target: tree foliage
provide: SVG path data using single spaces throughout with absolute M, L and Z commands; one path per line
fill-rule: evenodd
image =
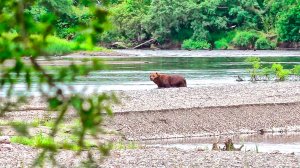
M 112 8 L 111 12 L 112 14 L 111 19 L 115 26 L 115 31 L 116 31 L 124 37 L 129 40 L 135 41 L 140 41 L 148 37 L 143 26 L 143 19 L 148 11 L 147 5 L 148 6 L 150 2 L 149 0 L 125 0 L 119 5 L 114 8 Z
M 235 37 L 234 36 L 233 42 L 235 45 L 236 46 L 242 49 L 248 49 L 246 48 L 253 49 L 255 44 L 255 43 L 258 38 L 258 35 L 254 32 L 250 32 L 244 31 L 242 32 L 238 32 Z
M 265 37 L 260 37 L 255 43 L 255 48 L 258 49 L 265 50 L 270 49 L 274 49 L 275 47 L 275 43 L 272 42 Z
M 279 39 L 283 41 L 294 42 L 299 42 L 300 40 L 300 6 L 298 3 L 298 6 L 292 6 L 289 10 L 282 12 L 279 14 L 279 18 L 276 27 L 277 25 L 277 30 L 279 37 Z
M 136 4 L 129 0 L 124 0 L 123 2 L 110 6 L 112 18 L 112 23 L 116 25 L 118 29 L 115 29 L 113 38 L 122 41 L 122 36 L 124 40 L 137 41 L 146 40 L 152 38 L 156 39 L 161 43 L 173 41 L 182 41 L 189 39 L 199 41 L 206 41 L 213 45 L 215 41 L 220 40 L 214 38 L 216 33 L 225 35 L 229 31 L 237 30 L 244 31 L 257 31 L 274 36 L 277 31 L 280 40 L 287 41 L 299 41 L 297 31 L 299 27 L 297 11 L 299 11 L 299 1 L 297 0 L 210 0 L 149 0 L 141 2 L 137 1 Z M 288 13 L 284 12 L 289 9 Z
M 101 127 L 105 113 L 112 116 L 110 105 L 116 101 L 116 97 L 112 94 L 105 93 L 98 95 L 85 95 L 80 92 L 75 92 L 70 86 L 66 90 L 62 85 L 63 82 L 75 80 L 77 76 L 81 76 L 88 75 L 91 71 L 103 69 L 102 63 L 98 60 L 94 60 L 86 62 L 82 65 L 77 65 L 73 63 L 68 67 L 62 67 L 50 71 L 41 65 L 38 60 L 43 55 L 49 55 L 48 50 L 49 42 L 47 39 L 60 31 L 60 26 L 64 21 L 68 24 L 73 24 L 72 29 L 82 35 L 81 41 L 73 44 L 78 46 L 83 45 L 87 48 L 92 48 L 96 40 L 95 36 L 104 30 L 103 26 L 106 21 L 107 12 L 100 7 L 97 1 L 91 1 L 79 0 L 75 1 L 69 0 L 1 0 L 0 3 L 0 91 L 4 94 L 5 98 L 0 103 L 0 112 L 1 116 L 5 115 L 5 112 L 14 110 L 27 101 L 29 95 L 20 95 L 14 92 L 15 85 L 20 82 L 25 82 L 29 91 L 33 84 L 37 84 L 41 97 L 46 100 L 49 110 L 57 112 L 57 117 L 52 128 L 50 139 L 56 136 L 60 126 L 65 122 L 67 111 L 73 110 L 78 117 L 80 122 L 78 130 L 72 133 L 79 140 L 68 145 L 78 145 L 79 151 L 91 148 L 85 144 L 87 133 L 98 140 L 100 133 L 104 133 Z M 45 157 L 48 156 L 53 159 L 55 154 L 60 146 L 56 143 L 51 143 L 51 145 L 44 145 L 38 146 L 43 149 L 36 163 L 41 164 Z M 76 23 L 72 20 L 75 8 L 83 8 L 87 12 L 83 15 L 90 15 L 87 21 L 81 17 L 76 18 Z M 27 129 L 29 125 L 23 124 L 13 126 L 21 135 L 30 137 Z M 109 146 L 99 142 L 96 147 L 104 155 L 108 154 Z M 50 57 L 45 58 L 50 60 Z

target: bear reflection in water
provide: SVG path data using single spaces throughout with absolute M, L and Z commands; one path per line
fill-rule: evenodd
M 186 81 L 184 77 L 179 75 L 172 75 L 162 74 L 155 72 L 150 74 L 150 80 L 154 82 L 158 87 L 159 88 L 179 87 L 187 87 Z

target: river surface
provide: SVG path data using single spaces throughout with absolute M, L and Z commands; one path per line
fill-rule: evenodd
M 83 89 L 91 93 L 100 91 L 115 90 L 128 90 L 151 89 L 158 88 L 155 84 L 149 80 L 149 74 L 152 72 L 156 72 L 170 74 L 181 74 L 186 78 L 188 87 L 193 87 L 212 86 L 232 84 L 240 84 L 236 80 L 238 75 L 239 76 L 246 80 L 249 79 L 248 70 L 251 66 L 244 61 L 248 56 L 256 56 L 261 58 L 262 65 L 270 67 L 274 63 L 281 63 L 286 68 L 291 68 L 295 65 L 300 64 L 300 51 L 250 51 L 230 50 L 222 51 L 218 50 L 212 51 L 197 51 L 175 50 L 159 50 L 155 51 L 149 50 L 116 50 L 119 52 L 123 53 L 123 56 L 101 56 L 108 66 L 106 70 L 96 71 L 85 77 L 80 77 L 74 82 L 67 85 L 72 86 L 79 92 Z M 76 55 L 55 57 L 56 65 L 61 61 L 62 62 L 72 59 L 79 60 L 85 58 L 97 57 L 98 56 Z M 14 90 L 19 93 L 24 93 L 27 87 L 23 84 L 17 84 Z M 37 86 L 34 84 L 30 93 L 37 94 Z M 64 66 L 63 62 L 58 66 Z
M 186 78 L 188 87 L 194 87 L 209 86 L 229 84 L 239 84 L 236 80 L 238 75 L 242 77 L 246 80 L 250 78 L 247 69 L 251 66 L 244 61 L 248 56 L 256 56 L 261 57 L 262 64 L 269 67 L 274 63 L 281 63 L 286 68 L 291 68 L 295 65 L 300 64 L 300 51 L 242 51 L 238 50 L 218 51 L 204 51 L 168 50 L 158 50 L 154 51 L 150 50 L 119 50 L 117 51 L 130 55 L 123 57 L 105 57 L 104 60 L 109 64 L 109 68 L 107 70 L 95 72 L 89 76 L 84 78 L 80 78 L 76 83 L 78 85 L 85 85 L 87 84 L 92 87 L 99 87 L 100 90 L 126 90 L 149 89 L 157 88 L 155 84 L 149 80 L 149 74 L 152 72 L 156 72 L 170 74 L 181 74 Z
M 218 142 L 220 148 L 224 148 L 224 141 L 228 138 L 232 138 L 235 148 L 239 148 L 242 144 L 244 147 L 240 150 L 243 151 L 268 152 L 269 153 L 275 152 L 284 153 L 293 153 L 300 156 L 300 134 L 292 133 L 280 133 L 276 134 L 268 134 L 260 135 L 261 134 L 250 135 L 228 136 L 216 137 L 188 138 L 177 139 L 161 140 L 155 140 L 140 142 L 147 146 L 155 147 L 176 148 L 184 150 L 198 149 L 207 150 L 212 150 L 212 144 Z

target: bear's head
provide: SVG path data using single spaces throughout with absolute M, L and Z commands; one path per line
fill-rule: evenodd
M 155 72 L 156 73 L 151 73 L 150 76 L 150 80 L 153 81 L 157 78 L 159 77 L 159 73 Z

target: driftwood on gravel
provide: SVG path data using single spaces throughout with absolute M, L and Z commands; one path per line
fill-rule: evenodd
M 137 49 L 145 45 L 148 45 L 153 43 L 157 40 L 153 39 L 151 39 L 149 40 L 144 42 L 134 47 L 133 48 L 133 49 Z
M 242 145 L 238 148 L 234 147 L 234 145 L 232 141 L 232 139 L 227 139 L 224 143 L 224 147 L 221 149 L 218 144 L 218 142 L 214 143 L 213 142 L 212 150 L 218 151 L 222 150 L 223 151 L 241 151 L 241 149 L 245 146 L 243 145 Z
M 241 151 L 241 150 L 244 146 L 245 145 L 241 145 L 239 148 L 235 148 L 233 143 L 231 139 L 227 139 L 224 143 L 225 145 L 223 149 L 221 150 L 226 151 Z

